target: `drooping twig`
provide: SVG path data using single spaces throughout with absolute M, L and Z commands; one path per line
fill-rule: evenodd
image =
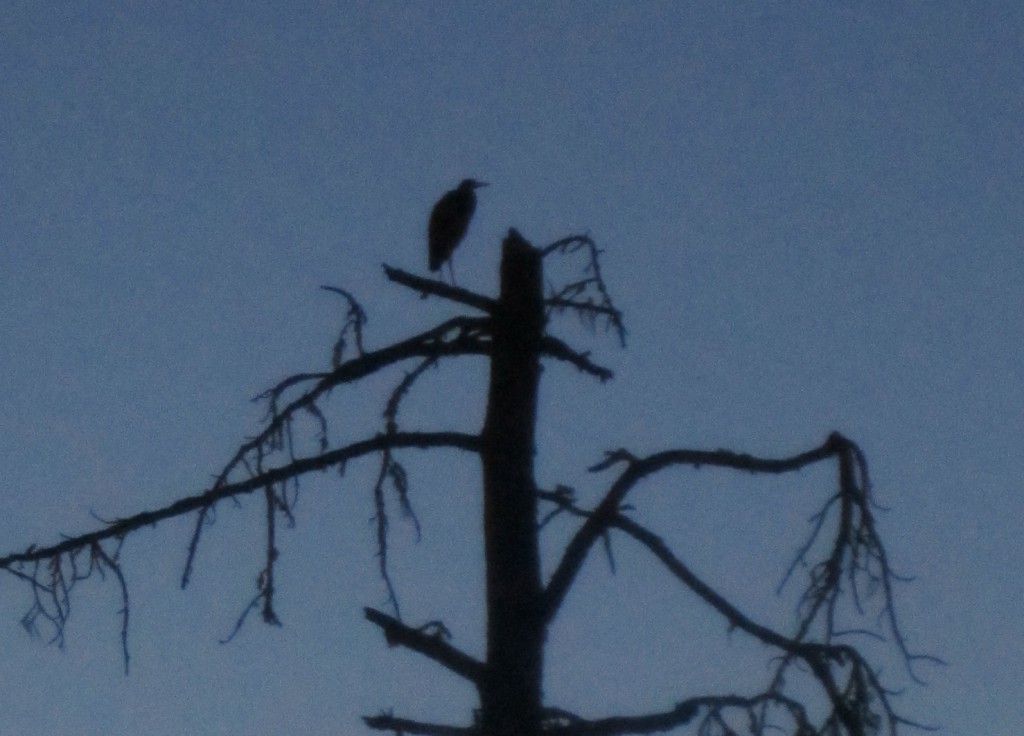
M 122 619 L 120 636 L 125 676 L 129 673 L 130 656 L 128 646 L 128 638 L 130 607 L 129 595 L 126 581 L 119 560 L 119 555 L 123 538 L 118 541 L 116 549 L 112 555 L 108 555 L 100 543 L 96 543 L 90 546 L 91 553 L 95 559 L 99 561 L 99 569 L 101 573 L 104 568 L 109 569 L 117 580 L 122 598 L 122 607 L 120 611 Z
M 346 334 L 352 333 L 356 347 L 357 355 L 363 355 L 365 351 L 363 344 L 363 328 L 368 321 L 366 312 L 350 292 L 335 286 L 323 285 L 321 289 L 338 294 L 346 300 L 348 307 L 343 325 L 332 351 L 332 366 L 336 368 L 344 362 L 344 353 L 346 345 Z

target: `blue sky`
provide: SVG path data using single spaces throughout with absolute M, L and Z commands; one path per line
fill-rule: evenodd
M 0 57 L 0 479 L 0 546 L 7 552 L 92 528 L 94 521 L 156 507 L 205 487 L 262 415 L 248 399 L 287 373 L 327 367 L 342 311 L 320 283 L 353 290 L 370 313 L 369 342 L 377 347 L 447 317 L 452 310 L 386 284 L 380 263 L 425 272 L 425 223 L 432 201 L 466 175 L 490 181 L 455 264 L 461 285 L 493 291 L 500 238 L 510 225 L 538 244 L 586 231 L 605 249 L 606 278 L 631 331 L 627 350 L 566 320 L 553 328 L 617 372 L 603 387 L 554 365 L 543 374 L 538 480 L 567 483 L 593 498 L 603 485 L 584 470 L 610 448 L 722 447 L 781 456 L 817 445 L 835 428 L 860 443 L 870 460 L 891 561 L 916 581 L 897 590 L 910 645 L 950 661 L 898 701 L 907 714 L 955 733 L 1020 731 L 1019 684 L 1024 678 L 1024 555 L 1021 551 L 1024 406 L 1024 97 L 1024 13 L 1011 3 L 741 3 L 715 4 L 226 3 L 192 8 L 162 3 L 17 4 L 7 8 Z M 463 722 L 474 701 L 467 687 L 408 653 L 387 649 L 360 611 L 386 602 L 373 557 L 371 463 L 307 482 L 278 569 L 280 630 L 252 624 L 229 646 L 218 645 L 251 595 L 261 559 L 259 504 L 223 505 L 205 537 L 191 588 L 177 590 L 190 529 L 187 520 L 136 533 L 122 551 L 132 599 L 132 675 L 122 676 L 115 586 L 91 581 L 78 589 L 63 651 L 31 639 L 19 624 L 29 592 L 13 578 L 0 581 L 0 724 L 4 733 L 153 734 L 349 733 L 364 729 L 358 717 L 391 707 L 407 717 Z M 546 690 L 553 701 L 591 716 L 659 709 L 695 693 L 731 688 L 762 652 L 731 636 L 623 540 L 614 577 L 595 556 L 552 634 Z M 825 471 L 765 482 L 703 471 L 671 473 L 636 495 L 639 512 L 690 564 L 752 610 L 789 611 L 771 592 L 832 477 Z M 396 523 L 393 564 L 405 615 L 412 621 L 443 618 L 466 650 L 481 651 L 478 467 L 464 457 L 443 453 L 408 457 L 424 539 Z M 470 359 L 429 376 L 405 409 L 410 428 L 478 428 L 486 368 Z M 392 376 L 335 396 L 332 421 L 339 441 L 374 433 Z

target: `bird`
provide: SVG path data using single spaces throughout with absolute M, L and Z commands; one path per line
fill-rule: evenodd
M 489 184 L 470 178 L 461 181 L 457 188 L 445 193 L 434 206 L 429 219 L 428 232 L 429 271 L 438 271 L 447 261 L 454 284 L 454 274 L 451 261 L 453 253 L 465 235 L 476 206 L 476 197 L 475 190 Z

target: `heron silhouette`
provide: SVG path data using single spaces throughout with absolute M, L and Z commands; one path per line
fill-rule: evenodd
M 428 227 L 429 267 L 431 271 L 438 271 L 447 261 L 454 285 L 455 281 L 452 259 L 453 252 L 465 235 L 476 206 L 476 189 L 489 184 L 469 178 L 461 181 L 458 187 L 444 194 L 432 209 Z

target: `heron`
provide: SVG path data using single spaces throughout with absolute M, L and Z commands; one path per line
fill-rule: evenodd
M 444 194 L 432 209 L 428 227 L 429 267 L 431 271 L 438 271 L 447 261 L 454 284 L 454 273 L 451 260 L 454 251 L 465 235 L 476 206 L 476 189 L 489 184 L 469 178 L 461 181 L 458 187 Z

